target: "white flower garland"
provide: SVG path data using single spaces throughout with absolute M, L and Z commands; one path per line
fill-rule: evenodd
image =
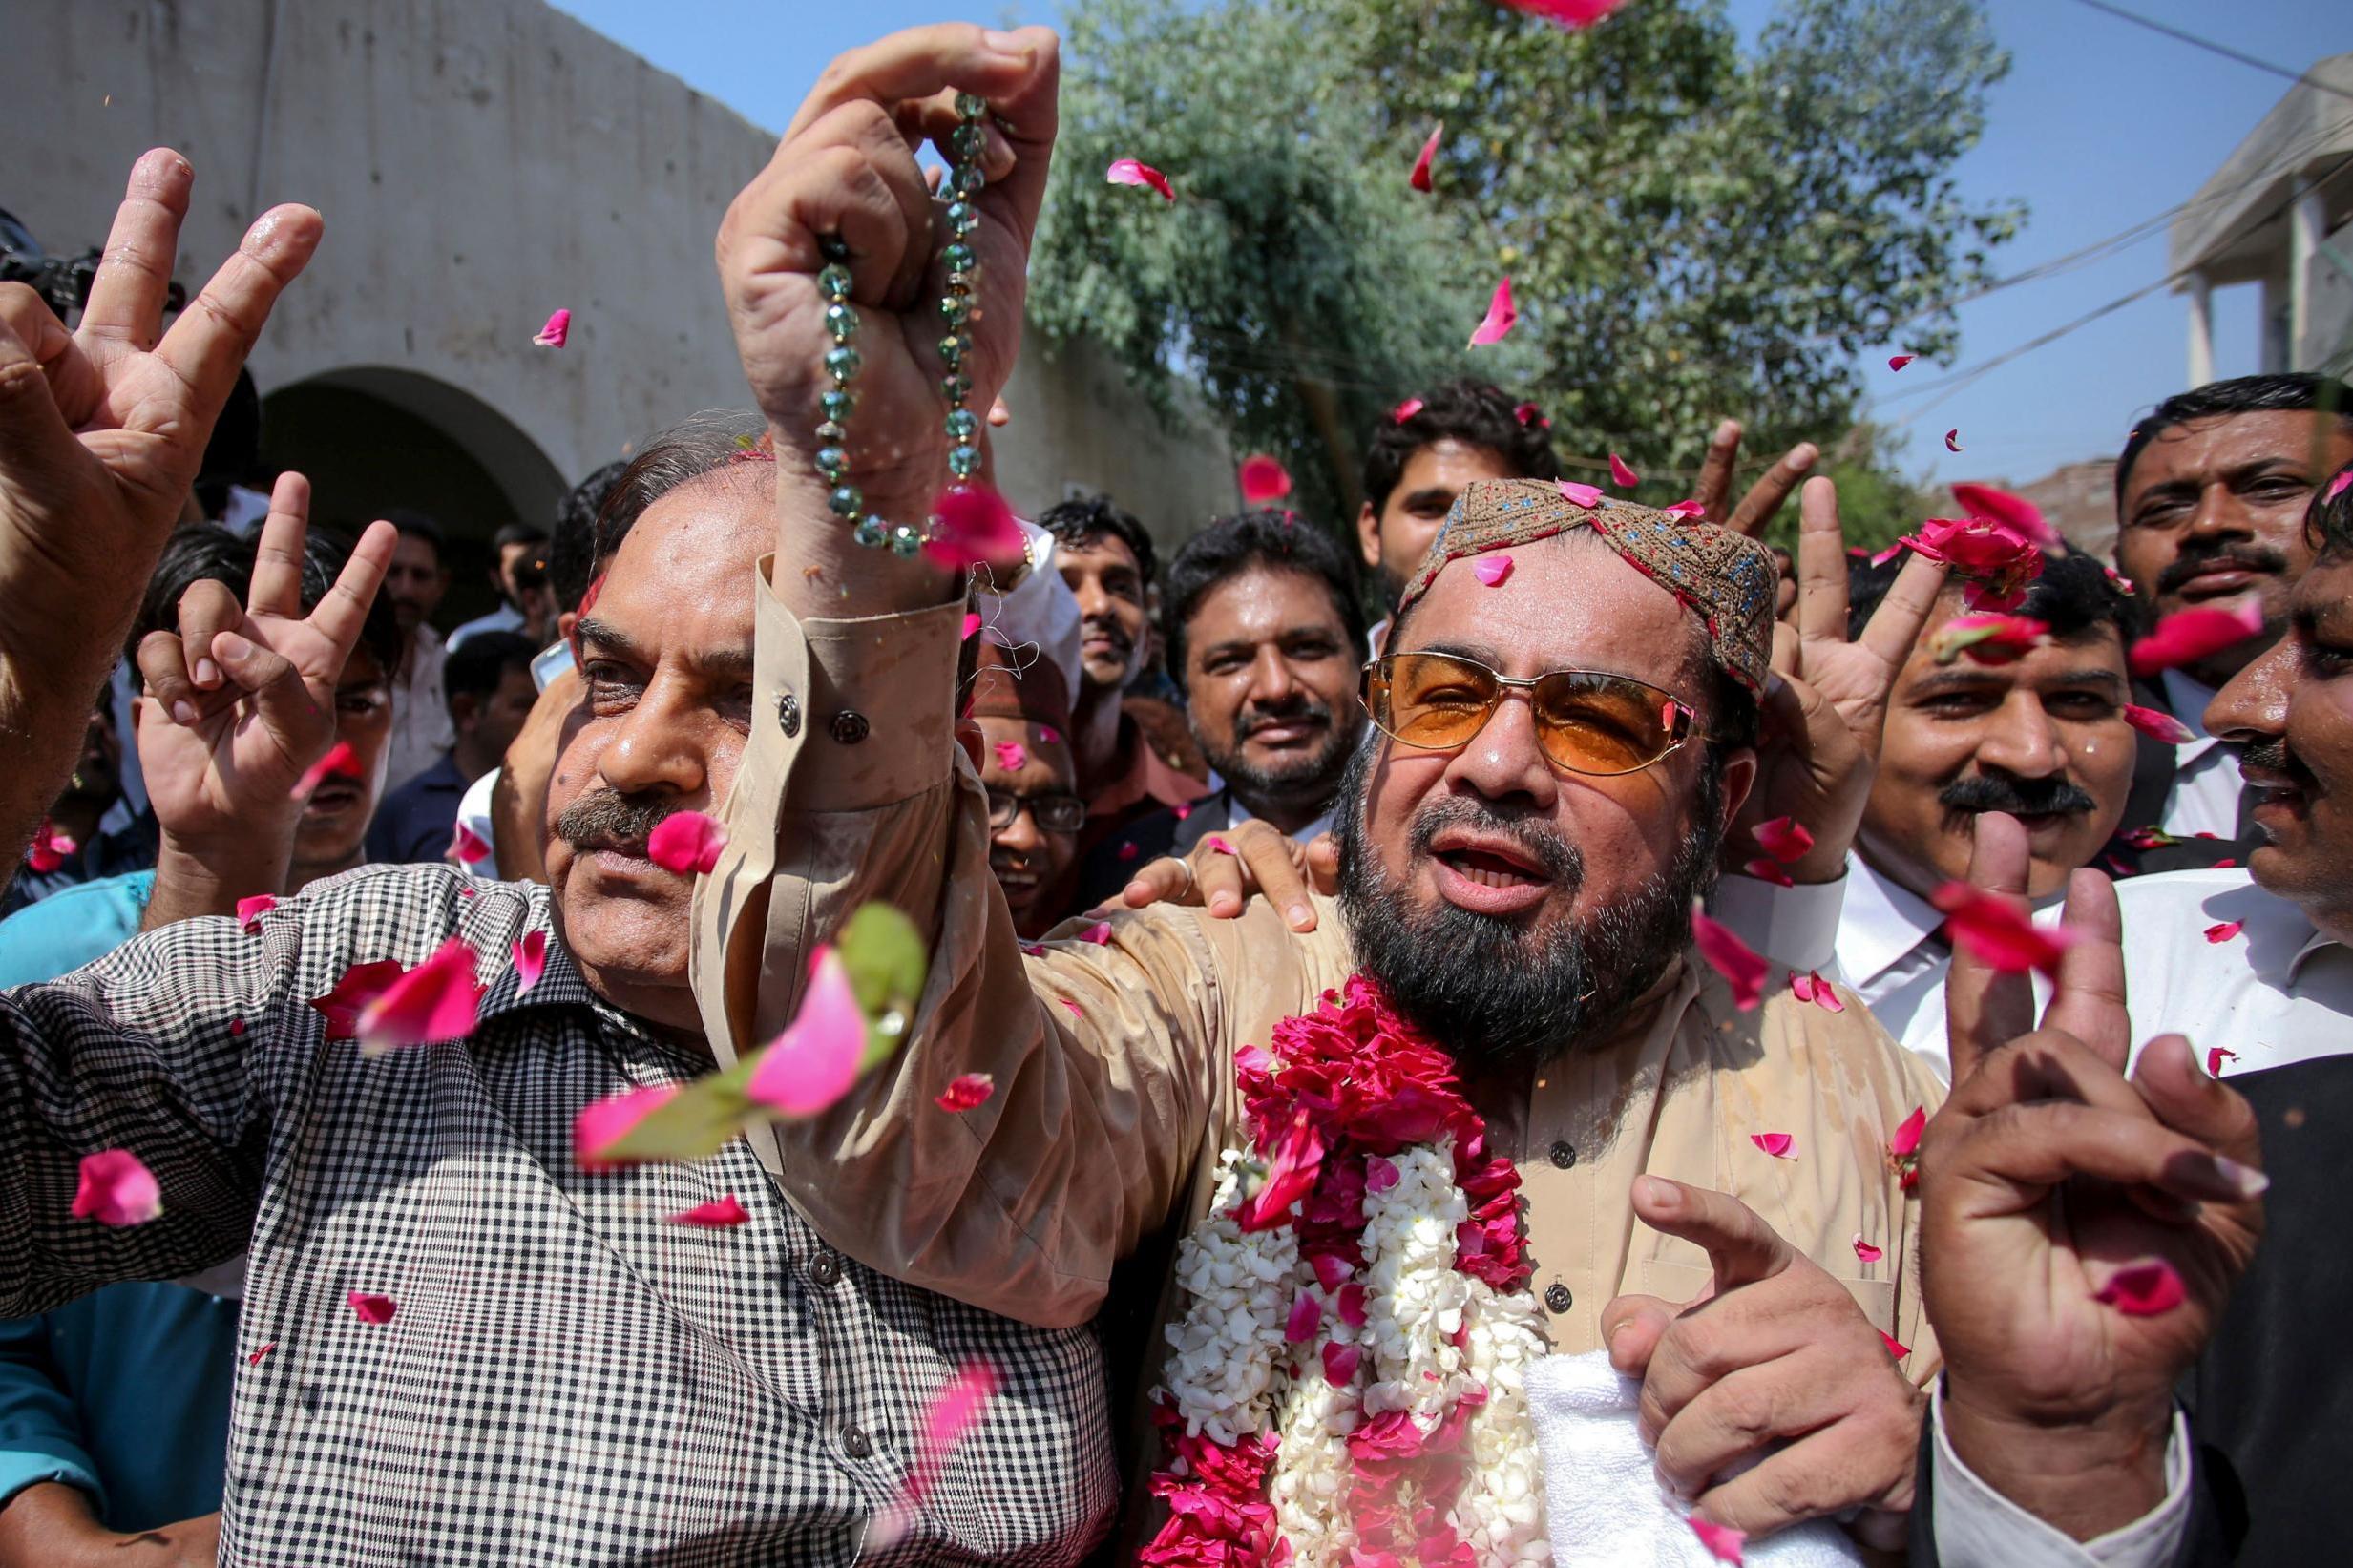
M 1180 1244 L 1174 1275 L 1190 1299 L 1183 1318 L 1166 1329 L 1174 1352 L 1166 1369 L 1166 1386 L 1189 1434 L 1206 1433 L 1225 1448 L 1267 1426 L 1271 1411 L 1276 1360 L 1283 1352 L 1286 1322 L 1298 1269 L 1298 1237 L 1289 1225 L 1245 1234 L 1232 1215 L 1245 1175 L 1263 1181 L 1265 1166 L 1239 1149 L 1228 1148 L 1221 1156 L 1210 1214 Z

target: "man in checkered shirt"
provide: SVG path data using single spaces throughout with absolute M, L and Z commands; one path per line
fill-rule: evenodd
M 552 888 L 479 882 L 445 866 L 369 868 L 312 887 L 259 920 L 196 919 L 152 930 L 74 976 L 0 995 L 0 1316 L 37 1312 L 113 1281 L 186 1276 L 250 1249 L 220 1560 L 242 1564 L 667 1563 L 1074 1561 L 1108 1528 L 1116 1492 L 1100 1351 L 1090 1330 L 1034 1328 L 873 1273 L 823 1245 L 741 1139 L 703 1164 L 586 1174 L 572 1160 L 573 1119 L 599 1098 L 707 1071 L 709 1056 L 687 982 L 688 883 L 644 859 L 644 835 L 662 815 L 724 799 L 751 721 L 754 566 L 773 536 L 772 465 L 737 462 L 733 440 L 708 432 L 657 445 L 629 472 L 608 522 L 630 526 L 578 637 L 586 697 L 566 726 L 549 803 Z M 0 812 L 20 849 L 59 779 L 241 359 L 320 233 L 306 208 L 274 210 L 159 341 L 162 280 L 192 181 L 185 160 L 160 150 L 139 160 L 79 329 L 70 336 L 26 288 L 0 284 L 0 724 L 11 740 Z M 221 797 L 285 804 L 242 813 L 233 832 L 166 840 L 159 873 L 196 885 L 259 854 L 289 828 L 295 780 L 326 746 L 318 713 L 391 550 L 389 525 L 375 524 L 340 585 L 306 620 L 264 547 L 248 606 L 191 593 L 179 638 L 141 650 L 154 701 L 208 738 Z M 468 1039 L 366 1058 L 316 1005 L 355 964 L 419 965 L 454 933 L 480 954 L 480 1025 Z M 867 1537 L 918 1467 L 925 1408 L 962 1365 L 992 1366 L 998 1392 L 930 1479 L 906 1534 L 885 1546 Z M 72 1217 L 79 1160 L 105 1149 L 132 1150 L 160 1181 L 162 1216 L 124 1228 Z M 732 1193 L 750 1216 L 732 1229 L 692 1228 L 668 1218 Z M 509 956 L 528 932 L 548 932 L 545 973 L 525 987 Z M 878 745 L 856 755 L 872 788 L 893 786 Z M 354 1295 L 388 1298 L 391 1318 L 357 1310 Z

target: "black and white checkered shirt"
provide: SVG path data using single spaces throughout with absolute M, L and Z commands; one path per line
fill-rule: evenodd
M 586 1175 L 571 1159 L 571 1123 L 581 1106 L 624 1087 L 679 1080 L 707 1067 L 596 997 L 554 940 L 539 983 L 518 996 L 511 946 L 549 919 L 545 889 L 473 881 L 442 867 L 355 871 L 285 902 L 250 936 L 230 920 L 187 921 L 138 939 L 74 976 L 0 996 L 0 1317 L 39 1311 L 115 1280 L 181 1277 L 251 1249 L 227 1468 L 223 1563 L 268 1565 L 850 1563 L 909 1471 L 926 1404 L 964 1362 L 993 1363 L 1001 1385 L 983 1420 L 953 1453 L 908 1537 L 873 1562 L 1074 1561 L 1110 1524 L 1117 1489 L 1099 1348 L 1090 1331 L 1033 1328 L 875 1274 L 824 1247 L 740 1140 L 706 1163 Z M 361 961 L 422 962 L 452 931 L 477 949 L 489 988 L 472 1038 L 365 1059 L 306 1004 Z M 164 1216 L 125 1230 L 70 1217 L 80 1156 L 115 1146 L 134 1150 L 161 1181 Z M 713 1231 L 665 1223 L 665 1217 L 730 1193 L 751 1212 L 748 1224 Z M 346 1301 L 354 1289 L 391 1297 L 397 1316 L 371 1327 Z

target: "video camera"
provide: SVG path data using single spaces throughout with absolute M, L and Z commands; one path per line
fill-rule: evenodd
M 87 303 L 103 251 L 95 245 L 72 258 L 49 256 L 30 231 L 12 214 L 0 207 L 0 282 L 25 282 L 36 291 L 61 322 L 70 325 Z M 167 310 L 177 312 L 186 305 L 186 289 L 178 281 L 167 282 Z

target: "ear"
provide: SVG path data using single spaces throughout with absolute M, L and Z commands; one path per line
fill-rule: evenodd
M 475 695 L 469 693 L 459 693 L 449 698 L 449 710 L 453 725 L 461 731 L 478 717 L 480 702 Z
M 1371 502 L 1361 502 L 1357 525 L 1361 557 L 1368 568 L 1377 569 L 1380 562 L 1379 518 Z
M 1755 783 L 1758 763 L 1755 749 L 1742 748 L 1729 755 L 1724 765 L 1722 798 L 1722 817 L 1718 826 L 1720 833 L 1730 833 Z
M 956 741 L 977 773 L 982 769 L 985 742 L 984 735 L 977 721 L 967 718 L 959 721 L 955 731 Z

